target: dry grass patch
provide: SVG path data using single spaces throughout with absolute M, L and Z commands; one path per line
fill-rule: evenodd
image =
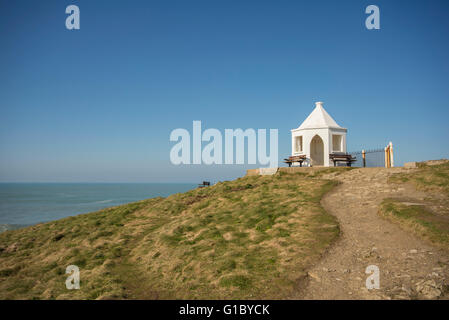
M 382 203 L 379 213 L 390 221 L 398 223 L 402 227 L 427 240 L 437 245 L 445 247 L 449 249 L 449 217 L 437 215 L 423 205 L 417 205 L 405 203 L 398 200 L 390 199 L 386 199 Z
M 418 169 L 403 173 L 395 174 L 389 178 L 389 182 L 398 184 L 403 183 L 408 183 L 412 184 L 419 190 L 428 192 L 432 192 L 443 193 L 449 196 L 449 160 L 447 160 L 437 165 L 429 165 L 425 163 L 427 162 L 418 163 Z
M 449 248 L 449 161 L 443 161 L 439 164 L 435 165 L 429 165 L 425 163 L 418 163 L 418 168 L 404 173 L 395 174 L 389 178 L 389 183 L 402 184 L 408 184 L 413 186 L 418 190 L 423 191 L 428 195 L 423 199 L 387 199 L 383 202 L 380 209 L 380 214 L 385 217 L 397 223 L 404 228 L 427 240 L 439 246 Z
M 334 186 L 335 182 L 316 179 L 303 174 L 281 174 L 271 176 L 259 176 L 247 177 L 163 198 L 156 198 L 0 234 L 0 298 L 23 299 L 118 299 L 129 298 L 152 299 L 227 299 L 250 298 L 273 299 L 288 298 L 306 273 L 307 268 L 317 260 L 339 233 L 337 221 L 322 209 L 319 202 L 324 193 Z M 79 265 L 81 272 L 81 290 L 65 290 L 65 267 L 71 264 Z

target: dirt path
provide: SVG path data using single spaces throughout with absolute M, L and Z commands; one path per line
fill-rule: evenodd
M 320 263 L 310 270 L 308 280 L 303 295 L 296 298 L 309 299 L 420 299 L 448 298 L 444 285 L 449 283 L 449 254 L 428 244 L 378 216 L 377 212 L 380 202 L 386 197 L 401 197 L 421 200 L 425 195 L 412 189 L 387 183 L 388 176 L 405 169 L 401 168 L 386 169 L 382 168 L 365 168 L 350 171 L 335 177 L 343 183 L 321 201 L 325 209 L 337 217 L 341 226 L 342 236 L 323 258 Z M 370 265 L 377 265 L 380 271 L 380 289 L 367 289 L 365 283 L 367 276 L 365 269 Z

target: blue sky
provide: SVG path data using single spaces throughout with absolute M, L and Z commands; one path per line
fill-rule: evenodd
M 201 120 L 204 128 L 279 128 L 279 158 L 290 155 L 290 129 L 297 127 L 313 109 L 315 101 L 324 101 L 324 106 L 337 122 L 348 129 L 348 150 L 383 147 L 390 141 L 394 142 L 397 163 L 449 157 L 449 81 L 448 1 L 349 1 L 118 1 L 21 1 L 0 1 L 0 181 L 85 182 L 196 182 L 208 179 L 214 181 L 239 177 L 251 166 L 234 165 L 212 166 L 173 166 L 169 159 L 171 131 L 176 128 L 192 129 L 192 120 Z M 65 28 L 65 7 L 71 4 L 79 5 L 81 13 L 81 30 L 70 31 Z M 365 29 L 365 8 L 372 3 L 380 7 L 381 30 Z

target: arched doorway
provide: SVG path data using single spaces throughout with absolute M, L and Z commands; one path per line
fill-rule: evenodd
M 310 149 L 311 161 L 312 166 L 323 166 L 324 164 L 324 145 L 323 141 L 320 136 L 316 135 L 315 135 L 311 141 L 310 145 Z

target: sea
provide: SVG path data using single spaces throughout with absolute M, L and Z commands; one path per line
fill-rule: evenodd
M 160 196 L 164 197 L 196 188 L 197 184 L 165 183 L 0 183 L 0 232 L 10 230 L 59 219 L 74 215 L 96 211 L 105 208 Z

